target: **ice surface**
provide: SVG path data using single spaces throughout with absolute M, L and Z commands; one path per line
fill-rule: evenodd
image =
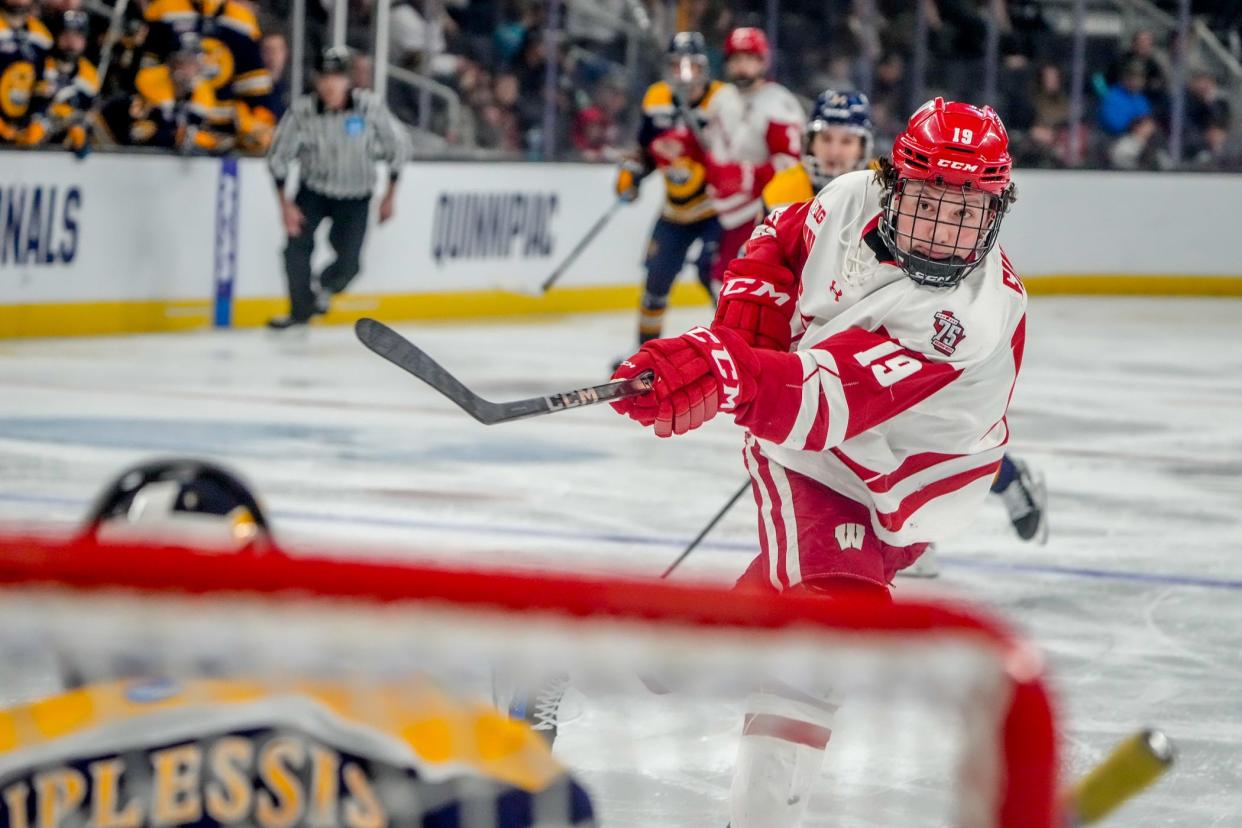
M 65 527 L 79 519 L 102 484 L 126 464 L 155 455 L 203 455 L 236 467 L 249 478 L 269 505 L 278 534 L 289 544 L 571 570 L 659 573 L 744 479 L 738 429 L 720 420 L 684 438 L 662 441 L 603 407 L 488 428 L 479 425 L 433 392 L 361 348 L 348 328 L 315 328 L 304 341 L 248 331 L 0 343 L 0 521 Z M 1181 749 L 1178 767 L 1115 820 L 1120 826 L 1242 826 L 1242 349 L 1242 303 L 1235 299 L 1033 298 L 1024 371 L 1011 409 L 1012 449 L 1048 475 L 1052 536 L 1046 548 L 1021 543 L 1010 531 L 1000 501 L 990 502 L 970 531 L 942 550 L 943 577 L 929 584 L 898 583 L 898 593 L 929 589 L 989 604 L 1026 632 L 1046 651 L 1064 712 L 1069 771 L 1081 773 L 1130 731 L 1147 724 L 1164 727 Z M 399 327 L 485 397 L 514 398 L 590 384 L 631 347 L 633 314 L 542 318 L 497 324 L 404 325 Z M 731 752 L 706 739 L 700 763 L 673 770 L 653 762 L 646 805 L 666 804 L 686 819 L 661 824 L 721 825 Z M 755 550 L 753 505 L 742 502 L 684 567 L 683 576 L 728 580 L 739 574 Z M 565 731 L 565 752 L 594 715 L 591 704 Z M 701 309 L 671 313 L 669 331 L 703 320 Z M 606 783 L 605 756 L 578 756 L 599 782 Z M 634 813 L 618 822 L 643 825 L 650 813 Z M 630 782 L 613 780 L 609 794 Z

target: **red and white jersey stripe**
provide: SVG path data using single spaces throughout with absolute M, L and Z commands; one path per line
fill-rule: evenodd
M 788 308 L 798 361 L 785 360 L 762 374 L 760 394 L 737 418 L 757 439 L 763 455 L 783 467 L 813 479 L 869 507 L 873 530 L 884 543 L 899 546 L 938 540 L 964 527 L 985 495 L 1010 435 L 1005 415 L 1021 364 L 1025 331 L 1026 290 L 999 246 L 960 285 L 950 289 L 923 287 L 907 277 L 890 260 L 877 232 L 882 190 L 869 171 L 839 176 L 810 202 L 773 213 L 750 240 L 746 258 L 756 264 L 731 267 L 731 273 L 753 281 L 758 272 L 777 289 L 798 297 Z
M 753 222 L 762 211 L 761 192 L 775 172 L 800 163 L 806 116 L 796 97 L 782 85 L 771 81 L 760 83 L 750 91 L 742 92 L 730 84 L 718 93 L 709 112 L 713 146 L 707 148 L 718 161 L 748 163 L 751 175 L 744 190 L 715 198 L 717 214 L 722 225 L 727 229 Z

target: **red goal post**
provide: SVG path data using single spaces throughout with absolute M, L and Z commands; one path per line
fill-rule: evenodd
M 0 536 L 0 657 L 8 674 L 26 679 L 24 661 L 44 657 L 83 676 L 107 676 L 117 662 L 131 655 L 180 675 L 207 663 L 261 678 L 344 676 L 352 686 L 426 669 L 446 684 L 496 658 L 524 665 L 598 659 L 600 666 L 676 677 L 670 697 L 652 696 L 643 705 L 671 704 L 711 713 L 716 704 L 690 705 L 679 695 L 682 680 L 690 693 L 711 694 L 752 674 L 803 671 L 808 682 L 827 674 L 848 684 L 853 698 L 928 698 L 934 720 L 943 698 L 944 720 L 965 734 L 953 752 L 952 799 L 970 799 L 968 824 L 1024 828 L 1059 828 L 1056 798 L 1058 763 L 1054 714 L 1037 652 L 987 615 L 964 604 L 904 599 L 882 608 L 866 602 L 734 593 L 715 587 L 646 580 L 506 572 L 282 554 L 234 555 L 172 547 L 121 545 Z M 887 734 L 898 744 L 930 738 L 905 734 L 905 717 Z M 609 751 L 581 748 L 593 766 L 607 760 Z M 642 745 L 664 745 L 664 735 L 646 733 Z M 573 745 L 567 737 L 565 763 L 574 770 Z M 924 780 L 927 770 L 917 770 L 909 778 Z M 626 748 L 611 731 L 618 754 Z M 857 745 L 881 741 L 866 735 Z M 875 705 L 882 716 L 888 701 Z

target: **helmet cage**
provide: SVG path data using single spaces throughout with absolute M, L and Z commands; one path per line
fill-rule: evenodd
M 706 43 L 701 33 L 692 31 L 682 31 L 674 35 L 665 54 L 664 79 L 678 97 L 689 102 L 699 97 L 706 91 L 710 71 Z
M 879 234 L 893 254 L 898 265 L 914 282 L 931 287 L 954 287 L 980 265 L 997 242 L 1000 226 L 1013 200 L 1014 188 L 1011 183 L 999 193 L 991 193 L 968 185 L 947 184 L 943 178 L 915 179 L 899 176 L 891 166 L 884 177 L 885 191 L 881 201 L 882 215 L 878 227 Z M 956 223 L 940 218 L 941 208 L 946 200 L 966 201 L 974 193 L 984 198 L 978 227 L 967 223 L 964 213 Z M 958 251 L 946 258 L 937 258 L 914 251 L 917 244 L 930 249 L 944 244 L 936 241 L 945 225 L 956 227 L 952 237 L 954 247 L 961 249 L 958 241 L 964 232 L 977 232 L 976 241 L 959 255 Z M 916 198 L 904 198 L 911 181 L 934 187 L 934 191 L 921 190 Z M 897 232 L 899 214 L 915 219 L 909 236 Z M 918 202 L 933 200 L 931 218 L 917 218 Z M 913 235 L 919 223 L 931 223 L 930 239 Z
M 669 54 L 666 63 L 664 79 L 679 97 L 686 99 L 693 99 L 705 89 L 708 80 L 709 64 L 707 56 L 698 54 Z

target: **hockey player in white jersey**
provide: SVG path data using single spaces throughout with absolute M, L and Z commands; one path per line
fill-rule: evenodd
M 618 379 L 654 371 L 653 392 L 612 405 L 663 437 L 688 432 L 723 411 L 746 429 L 744 457 L 759 510 L 759 553 L 738 582 L 738 588 L 836 595 L 856 592 L 886 601 L 894 573 L 916 561 L 929 544 L 965 527 L 989 491 L 1009 437 L 1006 412 L 1024 352 L 1026 292 L 996 239 L 1014 197 L 1007 134 L 995 111 L 937 98 L 916 111 L 877 171 L 855 171 L 836 178 L 813 199 L 773 211 L 754 232 L 743 256 L 730 262 L 714 323 L 678 337 L 649 341 L 616 372 Z M 761 692 L 749 702 L 731 798 L 732 828 L 796 826 L 800 821 L 831 730 L 835 705 Z

